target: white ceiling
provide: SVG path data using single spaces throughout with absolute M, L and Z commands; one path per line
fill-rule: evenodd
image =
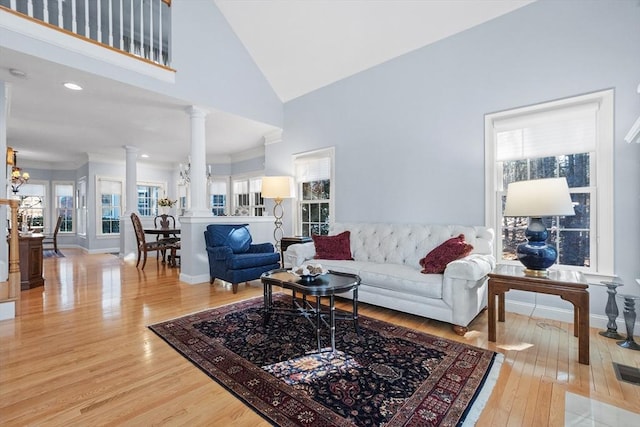
M 284 102 L 528 4 L 532 0 L 377 0 L 311 0 L 214 0 L 278 95 Z M 18 161 L 43 163 L 51 168 L 63 168 L 81 164 L 89 155 L 124 160 L 123 145 L 133 145 L 150 156 L 149 162 L 173 163 L 184 162 L 188 155 L 190 129 L 188 116 L 184 111 L 185 102 L 34 58 L 8 49 L 0 49 L 0 79 L 11 84 L 10 114 L 7 132 L 7 143 L 19 150 Z M 212 112 L 207 119 L 207 161 L 213 163 L 222 161 L 235 153 L 261 149 L 264 135 L 275 131 L 273 127 L 220 112 Z M 86 90 L 80 92 L 68 91 L 61 86 L 61 81 L 85 81 Z M 17 77 L 8 72 L 12 68 L 27 72 L 27 78 Z
M 533 0 L 268 0 L 214 0 L 277 94 L 285 102 L 349 76 L 482 23 L 533 2 Z

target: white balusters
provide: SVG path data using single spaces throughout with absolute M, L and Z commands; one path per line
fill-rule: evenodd
M 158 48 L 158 58 L 156 62 L 160 63 L 161 64 L 166 65 L 166 64 L 163 58 L 163 36 L 162 19 L 164 7 L 163 9 L 162 4 L 160 4 L 158 15 L 159 15 L 159 28 L 158 35 L 159 33 Z
M 112 4 L 112 0 L 108 0 L 108 10 L 109 30 L 109 46 L 113 47 L 114 46 L 113 41 L 113 27 Z
M 166 0 L 63 0 L 5 0 L 12 10 L 26 14 L 31 18 L 55 25 L 60 28 L 110 46 L 150 60 L 163 65 L 168 65 L 169 53 L 163 42 L 167 36 L 163 33 L 170 30 L 170 26 L 164 25 L 163 18 L 167 19 L 171 4 Z
M 153 0 L 149 1 L 149 55 L 146 59 L 154 60 L 153 47 L 153 38 L 154 40 L 153 33 Z
M 85 32 L 84 36 L 88 38 L 90 38 L 90 34 L 89 17 L 89 0 L 85 0 L 85 4 L 84 8 L 85 12 Z
M 63 15 L 63 0 L 59 0 L 57 1 L 58 11 L 58 27 L 63 28 L 64 28 Z
M 124 40 L 123 33 L 124 35 L 123 16 L 123 9 L 124 7 L 123 0 L 119 0 L 119 24 L 120 34 L 119 45 L 121 50 L 125 50 L 124 44 Z
M 48 1 L 44 0 L 43 1 L 43 21 L 47 23 L 49 23 L 50 22 L 49 18 L 49 14 Z
M 96 8 L 97 20 L 97 40 L 98 42 L 102 43 L 102 7 L 101 0 L 97 0 Z
M 145 58 L 144 47 L 144 2 L 139 2 L 140 8 L 140 56 Z
M 72 32 L 76 34 L 78 33 L 77 26 L 77 16 L 76 11 L 77 7 L 76 4 L 76 0 L 72 0 L 71 11 L 71 16 Z

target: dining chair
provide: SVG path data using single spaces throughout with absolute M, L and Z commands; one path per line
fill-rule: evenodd
M 147 252 L 165 253 L 168 250 L 172 250 L 176 244 L 160 240 L 153 242 L 147 242 L 145 236 L 144 230 L 140 219 L 138 215 L 134 213 L 131 213 L 131 217 L 137 241 L 137 260 L 136 267 L 139 266 L 141 258 L 144 260 L 140 269 L 144 269 L 147 259 Z
M 154 227 L 157 229 L 176 229 L 176 221 L 174 216 L 167 214 L 159 214 L 154 219 Z M 173 233 L 168 233 L 164 234 L 156 234 L 156 241 L 174 244 L 179 242 L 180 238 L 177 234 Z M 157 256 L 161 255 L 164 263 L 166 256 L 166 251 L 160 251 Z
M 51 236 L 47 236 L 42 240 L 43 250 L 49 250 L 53 249 L 56 254 L 60 253 L 59 252 L 58 247 L 58 243 L 57 239 L 59 231 L 61 227 L 61 224 L 63 220 L 63 215 L 59 215 L 57 219 L 56 225 L 53 232 Z

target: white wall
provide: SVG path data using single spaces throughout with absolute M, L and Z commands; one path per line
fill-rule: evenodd
M 586 2 L 562 2 L 541 0 L 516 11 L 343 80 L 285 104 L 283 142 L 267 146 L 266 171 L 292 172 L 292 154 L 335 145 L 336 221 L 373 221 L 484 224 L 484 114 L 610 88 L 615 88 L 615 271 L 631 289 L 640 272 L 640 145 L 623 142 L 624 136 L 640 113 L 640 97 L 636 91 L 640 78 L 640 6 L 634 1 L 601 0 Z M 591 289 L 592 313 L 603 314 L 606 296 L 602 288 Z M 554 297 L 539 296 L 536 303 L 564 307 L 568 304 Z

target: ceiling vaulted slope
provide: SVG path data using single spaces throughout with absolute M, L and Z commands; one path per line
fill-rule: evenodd
M 425 0 L 421 1 L 411 0 L 376 1 L 366 0 L 312 0 L 308 1 L 290 0 L 214 0 L 234 30 L 267 78 L 280 98 L 285 102 L 364 70 L 487 21 L 531 3 L 534 0 Z
M 262 147 L 265 135 L 272 134 L 282 120 L 282 103 L 528 4 L 530 1 L 495 0 L 425 1 L 251 1 L 211 0 L 206 2 L 175 1 L 172 6 L 174 60 L 176 83 L 148 83 L 141 75 L 126 82 L 85 67 L 77 63 L 78 53 L 62 55 L 57 60 L 50 56 L 61 49 L 39 41 L 30 50 L 24 49 L 25 40 L 0 28 L 0 80 L 11 84 L 10 114 L 7 127 L 7 143 L 19 149 L 19 161 L 35 164 L 44 169 L 73 168 L 85 162 L 89 152 L 97 158 L 124 159 L 123 145 L 135 145 L 155 163 L 173 164 L 185 160 L 189 152 L 190 124 L 185 105 L 214 105 L 207 119 L 207 162 L 228 162 L 235 154 L 254 151 Z M 65 91 L 62 81 L 83 82 L 85 90 L 78 93 Z M 25 71 L 27 78 L 16 77 L 8 71 L 13 68 Z M 207 29 L 207 43 L 192 43 Z M 209 17 L 215 26 L 203 24 Z M 114 66 L 104 66 L 105 70 L 113 71 Z

